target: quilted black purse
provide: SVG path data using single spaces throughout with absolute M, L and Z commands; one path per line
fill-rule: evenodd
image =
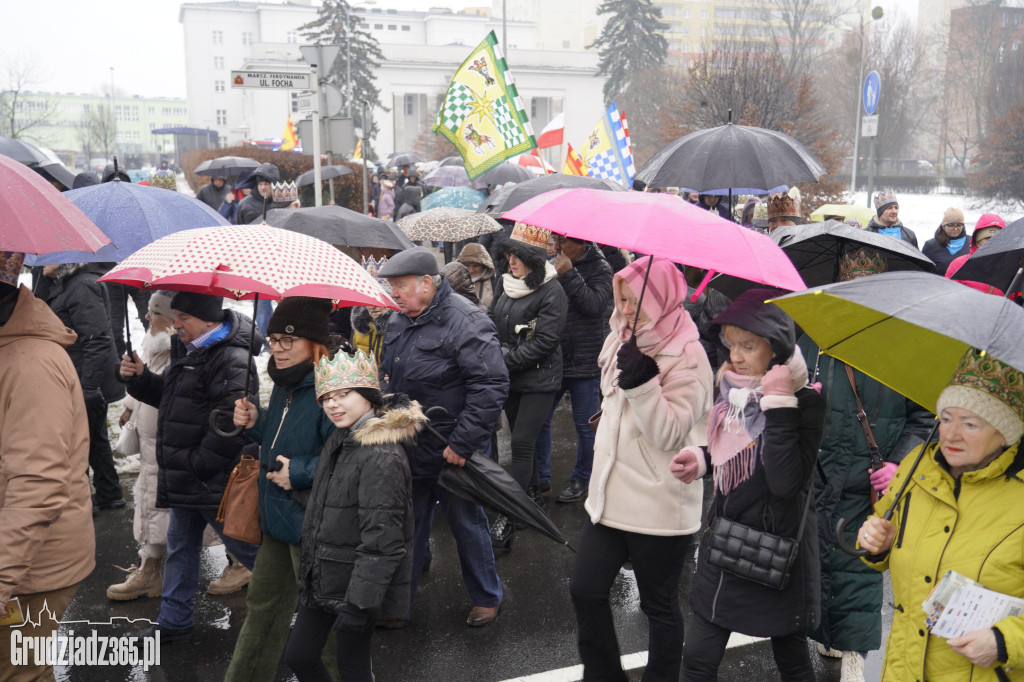
M 809 484 L 806 493 L 807 499 L 804 506 L 796 538 L 781 536 L 762 530 L 758 530 L 719 515 L 712 522 L 707 532 L 710 538 L 706 560 L 708 564 L 747 580 L 755 582 L 777 590 L 785 589 L 798 553 L 812 497 Z M 814 482 L 812 473 L 810 483 Z

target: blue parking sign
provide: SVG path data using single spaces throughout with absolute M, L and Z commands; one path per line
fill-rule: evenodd
M 862 100 L 864 110 L 867 115 L 873 115 L 876 110 L 880 93 L 880 78 L 877 71 L 871 71 L 866 78 L 863 85 Z

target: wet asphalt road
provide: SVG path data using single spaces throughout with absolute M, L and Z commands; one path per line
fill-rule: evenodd
M 409 628 L 396 631 L 378 630 L 375 636 L 374 665 L 377 682 L 431 681 L 470 682 L 501 682 L 529 676 L 531 682 L 579 680 L 574 616 L 567 589 L 575 555 L 568 550 L 531 531 L 518 532 L 511 553 L 497 555 L 497 564 L 506 595 L 499 617 L 492 625 L 477 629 L 464 625 L 470 606 L 462 583 L 451 533 L 438 513 L 432 539 L 433 565 L 420 583 Z M 245 593 L 215 597 L 205 594 L 205 584 L 218 576 L 226 561 L 221 547 L 204 550 L 201 568 L 200 592 L 196 601 L 196 638 L 192 643 L 162 646 L 160 665 L 145 672 L 139 667 L 77 667 L 58 670 L 57 679 L 75 682 L 118 682 L 124 680 L 222 680 L 230 660 L 237 634 L 245 615 Z M 122 580 L 123 573 L 115 567 L 138 562 L 132 534 L 132 508 L 103 512 L 97 520 L 97 568 L 83 584 L 64 619 L 106 622 L 115 617 L 114 625 L 97 627 L 101 635 L 116 635 L 132 628 L 115 619 L 157 618 L 159 599 L 113 602 L 105 597 L 106 586 Z M 631 572 L 623 570 L 613 589 L 612 598 L 622 655 L 647 651 L 647 627 Z M 719 673 L 722 681 L 779 680 L 767 641 L 759 641 L 729 648 Z M 552 492 L 556 496 L 575 462 L 575 438 L 567 401 L 563 402 L 555 416 Z M 556 504 L 551 497 L 546 508 L 571 543 L 577 542 L 585 516 L 582 504 Z M 821 681 L 839 680 L 839 664 L 812 654 Z M 680 590 L 686 618 L 694 560 L 691 556 Z M 876 651 L 868 658 L 867 680 L 878 680 L 882 655 Z M 641 680 L 643 655 L 633 657 L 630 680 Z M 295 679 L 283 665 L 278 669 L 276 680 Z M 133 479 L 121 477 L 129 499 Z M 891 606 L 885 606 L 886 633 L 891 619 Z M 501 452 L 508 452 L 506 432 Z

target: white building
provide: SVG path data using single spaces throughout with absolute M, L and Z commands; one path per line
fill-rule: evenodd
M 296 92 L 231 88 L 230 70 L 298 70 L 306 67 L 297 48 L 305 42 L 298 27 L 317 18 L 317 6 L 293 2 L 278 4 L 234 1 L 182 4 L 179 17 L 184 29 L 190 124 L 218 130 L 226 145 L 243 140 L 281 138 L 289 113 L 298 120 Z M 502 39 L 502 16 L 489 16 L 486 8 L 456 13 L 435 7 L 426 13 L 355 7 L 367 30 L 377 38 L 386 57 L 376 76 L 382 103 L 391 110 L 371 112 L 380 129 L 373 146 L 381 153 L 414 148 L 415 139 L 433 123 L 438 95 L 444 91 L 452 73 L 491 29 Z M 597 53 L 579 50 L 582 38 L 569 40 L 572 49 L 540 49 L 542 35 L 535 22 L 507 19 L 508 62 L 536 133 L 556 114 L 565 111 L 568 139 L 581 138 L 601 115 L 603 80 L 596 77 Z M 586 4 L 592 0 L 572 0 Z

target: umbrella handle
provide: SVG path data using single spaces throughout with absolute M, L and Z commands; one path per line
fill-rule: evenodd
M 224 438 L 228 438 L 235 437 L 241 434 L 245 427 L 244 426 L 238 426 L 230 431 L 223 431 L 217 424 L 217 417 L 224 411 L 217 409 L 211 411 L 209 419 L 209 428 L 217 435 Z
M 446 407 L 440 406 L 434 406 L 424 410 L 424 414 L 429 419 L 433 417 L 433 415 L 445 416 L 450 414 Z M 447 446 L 449 441 L 441 434 L 432 426 L 429 424 L 425 424 L 423 428 L 430 433 Z

